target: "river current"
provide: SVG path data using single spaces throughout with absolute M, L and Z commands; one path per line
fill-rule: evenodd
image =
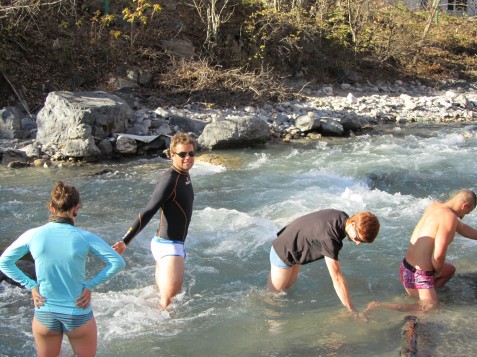
M 93 292 L 93 306 L 98 326 L 98 356 L 251 356 L 397 356 L 401 346 L 401 330 L 406 313 L 379 309 L 369 315 L 367 322 L 352 318 L 341 305 L 333 288 L 324 260 L 304 266 L 295 286 L 287 292 L 275 295 L 264 290 L 269 268 L 268 256 L 271 243 L 280 228 L 301 215 L 324 208 L 337 208 L 351 214 L 363 210 L 373 211 L 381 220 L 381 231 L 375 243 L 356 245 L 345 240 L 340 259 L 354 305 L 362 311 L 370 301 L 411 302 L 399 281 L 398 272 L 413 228 L 424 209 L 433 200 L 446 200 L 452 191 L 462 188 L 477 190 L 477 125 L 449 125 L 390 127 L 382 129 L 382 134 L 284 144 L 219 153 L 240 160 L 238 165 L 230 168 L 210 165 L 197 160 L 191 174 L 195 195 L 194 212 L 186 243 L 187 257 L 183 289 L 168 312 L 158 310 L 158 296 L 154 283 L 154 262 L 149 246 L 158 224 L 157 215 L 129 246 L 124 255 L 127 266 L 125 270 Z M 46 222 L 49 191 L 58 178 L 74 185 L 80 190 L 82 205 L 76 225 L 95 233 L 111 244 L 119 240 L 147 201 L 161 172 L 170 166 L 170 161 L 158 158 L 68 168 L 20 169 L 0 168 L 0 217 L 1 223 L 0 248 L 4 248 L 26 230 Z M 446 256 L 457 268 L 457 275 L 438 293 L 442 308 L 438 312 L 419 316 L 417 329 L 419 356 L 469 356 L 477 353 L 475 334 L 477 287 L 477 242 L 457 235 Z M 0 356 L 34 356 L 35 350 L 31 329 L 33 309 L 30 292 L 2 282 L 0 286 Z M 477 228 L 477 212 L 472 212 L 463 221 Z M 102 265 L 92 257 L 88 265 L 92 274 Z M 61 356 L 71 356 L 71 349 L 65 337 Z M 93 175 L 106 168 L 108 173 Z

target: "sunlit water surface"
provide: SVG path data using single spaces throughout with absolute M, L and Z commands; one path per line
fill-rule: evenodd
M 398 279 L 398 270 L 414 226 L 427 204 L 436 199 L 446 200 L 449 192 L 463 187 L 476 190 L 477 127 L 455 126 L 392 128 L 377 136 L 362 135 L 357 137 L 287 145 L 283 144 L 221 153 L 227 156 L 240 157 L 240 168 L 214 166 L 198 161 L 190 172 L 196 196 L 193 217 L 186 243 L 187 256 L 184 288 L 168 312 L 158 310 L 159 297 L 154 284 L 154 263 L 148 244 L 158 225 L 157 216 L 130 245 L 124 256 L 127 269 L 93 293 L 93 305 L 99 331 L 98 356 L 395 356 L 399 354 L 404 313 L 389 311 L 375 311 L 366 322 L 353 319 L 339 303 L 323 260 L 304 266 L 297 283 L 289 292 L 276 295 L 266 293 L 265 285 L 269 268 L 268 253 L 277 230 L 298 216 L 324 208 L 337 208 L 352 214 L 361 210 L 369 210 L 378 215 L 383 226 L 375 244 L 356 246 L 346 241 L 339 257 L 355 304 L 362 311 L 371 300 L 409 302 Z M 75 185 L 81 193 L 83 207 L 77 220 L 78 226 L 95 232 L 110 244 L 120 239 L 138 212 L 148 200 L 157 178 L 171 163 L 161 158 L 83 167 L 15 170 L 0 168 L 0 216 L 1 222 L 0 249 L 5 247 L 27 229 L 45 223 L 47 218 L 46 201 L 55 180 L 60 179 Z M 477 242 L 458 236 L 448 251 L 448 259 L 457 266 L 457 276 L 438 292 L 442 305 L 441 312 L 419 316 L 418 333 L 419 356 L 469 356 L 477 353 L 475 334 L 477 287 Z M 0 356 L 33 356 L 35 351 L 31 330 L 33 308 L 29 293 L 25 290 L 2 283 L 0 287 Z M 463 219 L 467 223 L 477 227 L 477 212 Z M 71 356 L 71 348 L 64 339 L 62 356 Z M 92 257 L 89 263 L 92 272 L 100 268 L 100 263 Z M 101 175 L 93 174 L 105 169 L 111 172 Z

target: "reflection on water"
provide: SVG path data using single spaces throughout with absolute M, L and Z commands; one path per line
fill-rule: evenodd
M 419 128 L 415 130 L 394 129 L 379 137 L 368 136 L 288 145 L 271 145 L 261 150 L 249 149 L 234 152 L 242 165 L 229 168 L 214 166 L 198 161 L 191 174 L 196 197 L 193 216 L 186 245 L 187 253 L 185 279 L 183 289 L 168 312 L 157 309 L 159 299 L 154 283 L 154 262 L 148 246 L 158 224 L 157 216 L 131 244 L 125 254 L 127 269 L 93 293 L 93 304 L 99 332 L 98 356 L 301 356 L 399 356 L 402 328 L 406 314 L 393 311 L 377 310 L 370 315 L 367 322 L 354 318 L 341 307 L 323 261 L 304 266 L 295 286 L 285 293 L 271 294 L 264 291 L 269 269 L 268 256 L 270 245 L 278 229 L 298 216 L 323 208 L 340 208 L 351 214 L 360 210 L 372 210 L 380 219 L 383 227 L 375 244 L 358 246 L 345 242 L 340 258 L 354 304 L 363 311 L 370 301 L 409 302 L 398 279 L 399 265 L 405 253 L 411 232 L 424 208 L 434 199 L 446 199 L 449 192 L 464 187 L 475 189 L 477 139 L 473 128 L 455 126 L 429 130 Z M 0 169 L 0 217 L 2 224 L 1 249 L 29 228 L 43 224 L 47 218 L 46 201 L 54 181 L 60 179 L 75 185 L 81 193 L 82 207 L 77 224 L 98 234 L 111 244 L 119 240 L 150 196 L 157 177 L 171 164 L 167 160 L 156 159 L 79 167 L 18 170 Z M 476 242 L 457 237 L 448 251 L 448 259 L 457 266 L 457 276 L 438 292 L 443 308 L 438 312 L 421 316 L 417 327 L 419 356 L 470 356 L 477 352 L 474 327 L 477 292 Z M 0 283 L 0 356 L 26 356 L 35 354 L 31 329 L 32 307 L 30 294 L 24 290 Z M 465 217 L 464 222 L 477 227 L 477 212 Z M 101 263 L 91 258 L 91 270 L 100 269 Z M 69 345 L 65 341 L 62 356 L 71 355 Z

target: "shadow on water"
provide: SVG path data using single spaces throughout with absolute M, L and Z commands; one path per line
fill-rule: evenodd
M 445 286 L 438 290 L 439 298 L 440 302 L 445 305 L 460 306 L 466 306 L 470 307 L 475 305 L 477 298 L 477 273 L 465 273 L 463 274 L 456 274 L 448 284 L 448 286 Z
M 420 180 L 419 173 L 410 174 L 409 170 L 397 168 L 385 168 L 372 172 L 366 173 L 366 180 L 368 185 L 371 190 L 377 189 L 391 194 L 400 193 L 404 195 L 410 195 L 417 196 L 422 195 L 422 192 L 428 192 L 432 191 L 432 187 L 435 187 L 436 183 L 428 179 L 424 180 Z

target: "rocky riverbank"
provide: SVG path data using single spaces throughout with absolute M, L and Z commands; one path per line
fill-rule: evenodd
M 241 148 L 273 141 L 288 142 L 297 139 L 319 140 L 327 136 L 349 136 L 371 131 L 379 124 L 405 125 L 409 123 L 472 123 L 477 121 L 477 83 L 461 82 L 449 88 L 434 89 L 415 81 L 407 83 L 397 81 L 391 84 L 351 84 L 303 86 L 297 90 L 294 100 L 260 106 L 250 105 L 238 108 L 208 108 L 201 104 L 188 104 L 181 108 L 171 107 L 148 108 L 134 93 L 120 91 L 115 93 L 95 92 L 72 93 L 68 92 L 50 92 L 43 108 L 35 115 L 25 115 L 17 106 L 0 109 L 2 120 L 0 124 L 0 151 L 3 164 L 12 167 L 47 166 L 68 161 L 97 161 L 127 157 L 165 155 L 169 137 L 178 131 L 186 131 L 197 137 L 200 151 Z

